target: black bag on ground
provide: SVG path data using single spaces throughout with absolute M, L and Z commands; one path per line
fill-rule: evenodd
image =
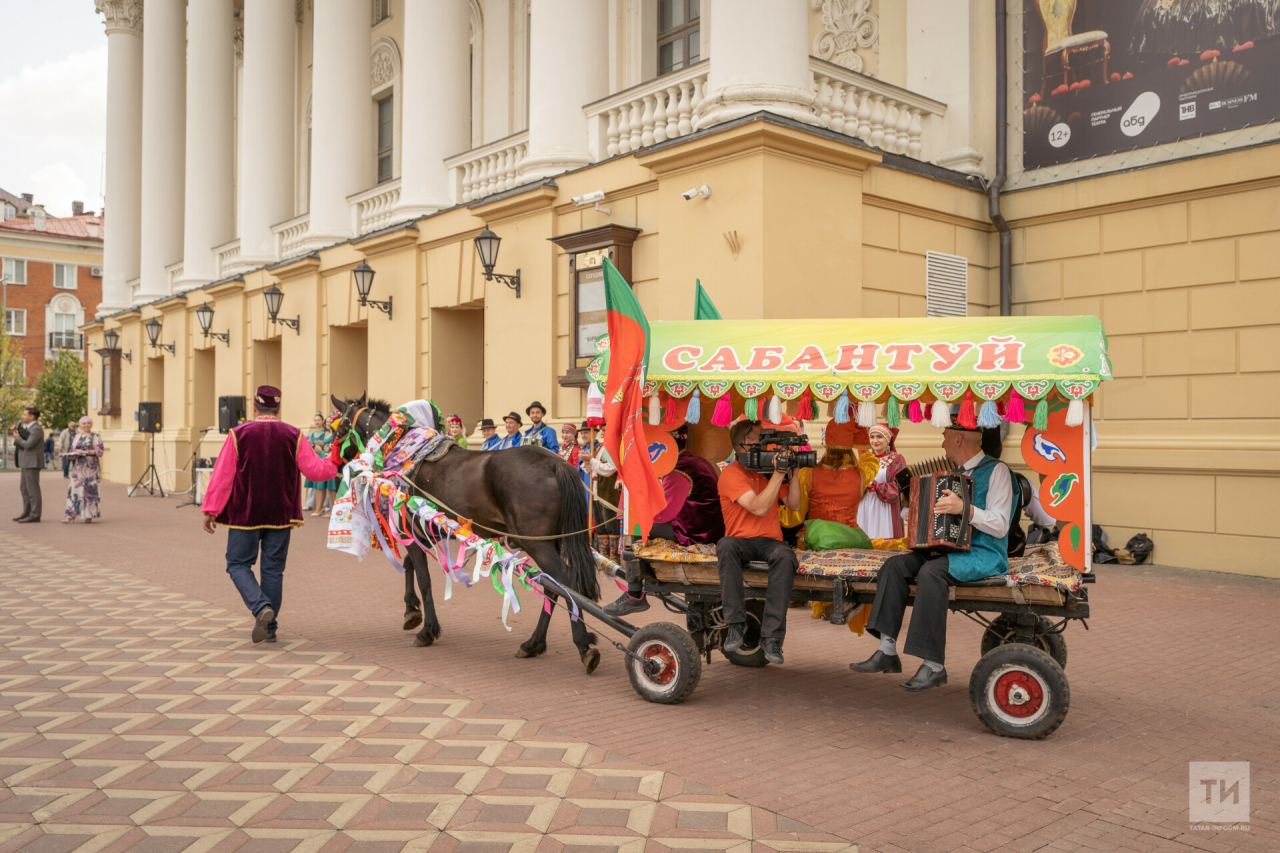
M 1118 549 L 1115 553 L 1116 560 L 1122 564 L 1141 564 L 1147 562 L 1153 551 L 1154 545 L 1150 537 L 1143 533 L 1139 533 L 1130 538 L 1124 549 Z
M 1100 525 L 1094 524 L 1092 527 L 1093 562 L 1101 564 L 1112 563 L 1116 562 L 1116 557 L 1113 549 L 1109 548 L 1107 544 L 1107 535 Z

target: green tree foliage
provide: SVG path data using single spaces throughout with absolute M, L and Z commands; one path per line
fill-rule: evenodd
M 19 420 L 22 410 L 30 402 L 30 393 L 27 387 L 23 369 L 22 353 L 18 341 L 14 340 L 7 334 L 3 323 L 0 323 L 0 426 L 5 431 Z
M 56 358 L 45 361 L 45 366 L 36 384 L 35 405 L 41 410 L 41 420 L 46 430 L 64 429 L 69 422 L 77 421 L 87 413 L 88 381 L 86 368 L 78 353 L 70 350 L 60 350 Z

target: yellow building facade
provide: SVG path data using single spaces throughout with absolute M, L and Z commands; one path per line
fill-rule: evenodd
M 695 280 L 700 280 L 726 319 L 924 317 L 927 309 L 927 252 L 963 257 L 968 268 L 968 310 L 973 315 L 999 314 L 999 238 L 988 212 L 995 92 L 983 51 L 992 45 L 991 4 L 975 0 L 963 10 L 971 35 L 959 85 L 973 94 L 944 104 L 904 88 L 913 83 L 910 3 L 906 17 L 888 9 L 880 16 L 879 52 L 866 51 L 864 74 L 877 73 L 871 96 L 899 99 L 897 143 L 838 131 L 833 123 L 837 99 L 817 81 L 807 121 L 781 115 L 787 110 L 764 109 L 704 124 L 665 141 L 619 143 L 607 102 L 586 105 L 593 162 L 553 175 L 521 180 L 519 136 L 491 138 L 487 130 L 472 134 L 477 160 L 456 159 L 457 203 L 110 313 L 85 329 L 92 352 L 109 328 L 120 334 L 119 355 L 94 356 L 89 375 L 96 388 L 105 372 L 94 369 L 102 357 L 119 364 L 117 414 L 104 415 L 104 476 L 131 483 L 144 471 L 147 438 L 138 432 L 133 414 L 141 401 L 162 402 L 162 432 L 155 437 L 158 468 L 179 468 L 204 430 L 216 425 L 219 396 L 251 396 L 257 384 L 280 385 L 283 419 L 304 427 L 336 397 L 370 394 L 397 403 L 431 397 L 471 428 L 536 400 L 548 405 L 548 421 L 582 421 L 587 393 L 573 375 L 576 321 L 571 253 L 557 244 L 606 225 L 631 230 L 631 281 L 650 320 L 691 318 Z M 1011 83 L 1010 179 L 1000 203 L 1012 230 L 1012 314 L 1097 314 L 1107 328 L 1115 381 L 1102 384 L 1093 409 L 1100 441 L 1094 455 L 1094 517 L 1117 547 L 1142 530 L 1156 542 L 1156 561 L 1167 565 L 1280 577 L 1278 530 L 1261 520 L 1264 495 L 1280 485 L 1280 157 L 1275 126 L 1258 129 L 1248 145 L 1212 147 L 1192 156 L 1177 144 L 1149 148 L 1140 160 L 1093 160 L 1093 169 L 1072 166 L 1050 175 L 1020 168 L 1018 86 Z M 502 239 L 495 273 L 520 273 L 521 293 L 486 278 L 472 241 L 487 226 Z M 940 455 L 938 433 L 926 424 L 905 426 L 898 442 L 909 461 Z M 628 66 L 625 19 L 616 19 L 619 46 L 609 54 L 609 90 L 625 101 Z M 351 270 L 366 261 L 376 272 L 369 299 L 393 301 L 391 315 L 359 304 Z M 476 179 L 472 164 L 513 151 L 505 187 Z M 277 285 L 283 293 L 280 318 L 297 319 L 297 329 L 269 322 L 263 291 Z M 227 342 L 202 335 L 196 309 L 207 304 Z M 223 437 L 215 429 L 204 434 L 199 457 L 215 456 Z M 375 37 L 397 41 L 398 3 Z M 701 55 L 716 61 L 729 53 L 713 37 Z M 818 39 L 824 23 L 810 13 L 803 38 Z M 710 31 L 724 0 L 703 3 Z M 160 321 L 159 344 L 151 347 L 143 324 Z M 505 114 L 516 131 L 523 118 L 514 99 Z M 831 71 L 834 79 L 862 82 L 866 76 Z M 815 81 L 829 67 L 809 59 Z M 603 192 L 603 199 L 582 205 L 573 199 Z M 684 197 L 690 188 L 708 187 L 708 196 Z M 187 487 L 184 473 L 165 486 Z

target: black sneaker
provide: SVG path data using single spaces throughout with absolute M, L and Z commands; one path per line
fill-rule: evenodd
M 781 640 L 774 638 L 765 638 L 761 643 L 765 659 L 770 663 L 780 665 L 784 663 L 784 658 L 782 653 Z
M 266 636 L 264 642 L 269 643 L 277 643 L 277 636 L 275 631 L 269 631 Z
M 722 645 L 722 651 L 726 653 L 736 652 L 741 649 L 744 643 L 745 635 L 745 623 L 732 623 L 728 625 L 727 635 Z
M 646 596 L 635 598 L 628 592 L 623 592 L 617 600 L 603 608 L 604 612 L 612 616 L 625 616 L 645 611 L 651 608 Z

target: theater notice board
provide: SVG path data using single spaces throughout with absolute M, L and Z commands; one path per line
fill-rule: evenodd
M 1036 168 L 1280 120 L 1280 3 L 1265 0 L 1024 0 L 1024 168 Z

